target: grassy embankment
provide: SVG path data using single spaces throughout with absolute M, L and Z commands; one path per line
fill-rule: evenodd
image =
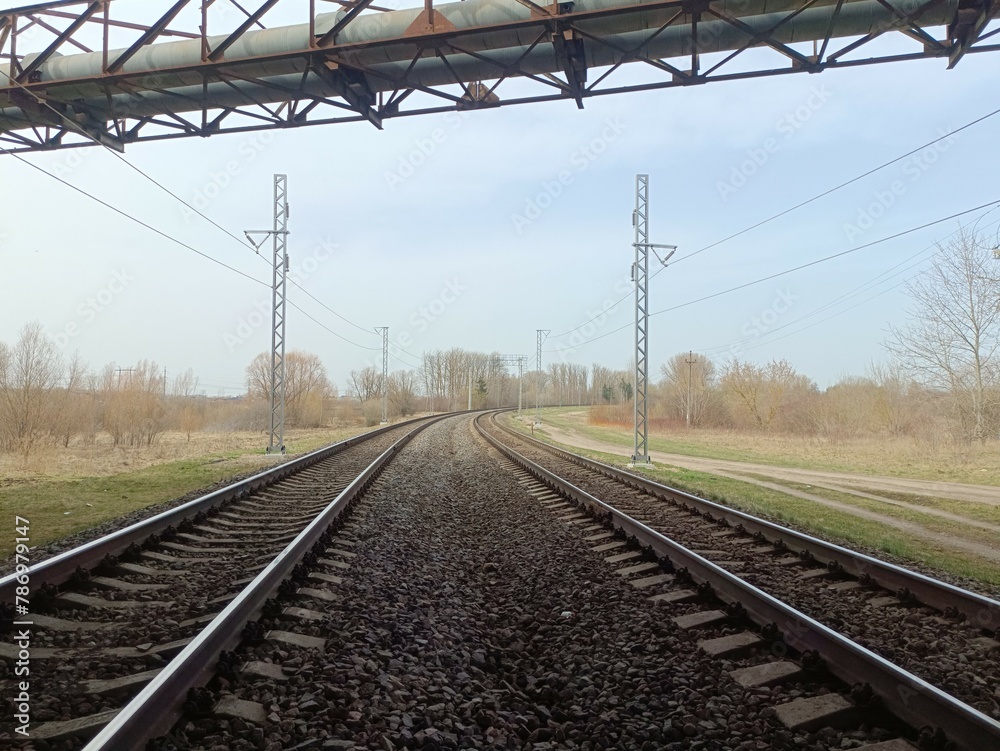
M 89 528 L 127 513 L 176 498 L 219 482 L 269 467 L 278 462 L 278 456 L 265 456 L 261 448 L 267 437 L 257 433 L 240 434 L 199 434 L 192 445 L 176 434 L 167 434 L 158 445 L 144 449 L 120 450 L 105 446 L 52 451 L 27 463 L 16 457 L 5 456 L 0 464 L 0 515 L 9 525 L 9 534 L 0 534 L 0 556 L 10 557 L 14 546 L 14 517 L 20 516 L 30 521 L 31 546 L 41 545 Z M 302 454 L 365 432 L 366 428 L 353 427 L 327 430 L 291 431 L 285 436 L 288 454 Z
M 653 430 L 649 440 L 650 450 L 704 458 L 760 463 L 788 467 L 1000 486 L 1000 442 L 972 445 L 941 440 L 937 442 L 923 441 L 908 437 L 886 438 L 868 437 L 839 439 L 713 429 L 678 430 L 669 436 Z M 545 422 L 558 429 L 572 430 L 587 438 L 631 449 L 632 441 L 631 426 L 588 423 L 588 407 L 564 407 L 543 409 Z
M 932 540 L 805 499 L 753 484 L 716 475 L 667 465 L 654 465 L 653 469 L 640 472 L 663 484 L 782 523 L 840 544 L 860 546 L 926 565 L 939 570 L 1000 587 L 1000 566 L 996 561 L 956 550 Z M 994 542 L 996 536 L 987 531 L 913 510 L 803 484 L 781 482 L 780 484 L 849 505 L 876 511 L 882 515 L 916 523 L 928 530 L 987 544 Z M 896 494 L 899 499 L 1000 525 L 1000 509 L 979 504 Z M 692 442 L 681 443 L 672 439 L 659 439 L 661 445 L 668 444 L 670 448 L 653 447 L 679 454 L 679 445 L 698 451 L 695 456 L 736 459 L 737 451 L 731 446 L 712 447 L 703 436 Z M 534 430 L 535 436 L 587 457 L 617 466 L 624 466 L 627 460 L 618 455 L 576 448 L 553 439 L 544 428 Z M 597 441 L 602 434 L 622 434 L 605 428 L 583 431 L 574 422 L 572 428 Z M 751 459 L 756 462 L 778 464 L 768 452 L 766 443 Z M 567 428 L 566 416 L 545 414 L 542 421 Z M 790 465 L 780 461 L 781 466 L 804 466 L 821 469 L 833 469 L 810 461 Z M 530 428 L 507 415 L 504 420 L 527 434 Z M 863 468 L 841 463 L 842 471 L 860 472 Z

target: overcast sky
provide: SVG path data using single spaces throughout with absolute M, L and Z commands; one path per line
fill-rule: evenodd
M 290 254 L 299 285 L 365 331 L 344 322 L 291 285 L 289 298 L 319 323 L 292 307 L 288 316 L 288 346 L 318 353 L 342 391 L 350 371 L 381 359 L 374 326 L 389 325 L 394 369 L 413 366 L 421 351 L 452 348 L 534 354 L 536 328 L 552 330 L 544 358 L 625 368 L 633 347 L 631 298 L 573 335 L 567 332 L 629 293 L 635 174 L 651 175 L 651 240 L 680 246 L 675 258 L 651 283 L 651 311 L 677 306 L 1000 198 L 997 117 L 796 211 L 689 258 L 693 253 L 1000 107 L 996 84 L 1000 55 L 969 55 L 951 72 L 942 59 L 589 99 L 581 112 L 572 101 L 385 121 L 385 131 L 358 124 L 132 145 L 126 158 L 240 239 L 244 230 L 270 227 L 273 173 L 288 173 L 291 208 Z M 92 367 L 153 359 L 173 375 L 191 367 L 209 395 L 240 392 L 249 360 L 269 347 L 268 262 L 193 213 L 108 152 L 94 148 L 26 157 L 37 165 L 262 282 L 254 283 L 144 229 L 8 156 L 1 156 L 3 297 L 0 339 L 12 343 L 24 323 L 38 320 L 68 355 L 77 349 Z M 785 358 L 824 387 L 883 358 L 888 325 L 905 323 L 907 300 L 899 284 L 926 266 L 934 245 L 979 215 L 971 214 L 748 288 L 652 317 L 650 362 L 656 367 L 676 351 L 706 351 L 717 360 Z M 996 234 L 998 210 L 979 223 Z

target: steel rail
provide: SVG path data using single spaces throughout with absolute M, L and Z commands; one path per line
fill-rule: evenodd
M 740 603 L 751 620 L 760 625 L 775 624 L 788 646 L 800 653 L 810 649 L 824 659 L 828 670 L 848 685 L 869 684 L 888 711 L 912 727 L 920 728 L 934 722 L 963 751 L 977 751 L 1000 747 L 1000 723 L 816 621 L 554 474 L 503 444 L 481 426 L 482 414 L 474 420 L 479 433 L 501 453 L 536 477 L 542 483 L 610 521 L 612 525 L 659 555 L 668 558 L 675 567 L 685 568 L 694 580 L 710 584 L 716 596 L 727 603 Z
M 976 627 L 991 631 L 1000 631 L 1000 602 L 990 598 L 870 556 L 699 497 L 595 460 L 586 458 L 510 429 L 495 420 L 497 413 L 493 412 L 491 419 L 497 428 L 546 450 L 566 460 L 656 497 L 727 522 L 731 526 L 741 526 L 751 534 L 762 534 L 770 542 L 782 541 L 793 552 L 804 552 L 823 565 L 835 564 L 843 573 L 860 578 L 866 575 L 882 588 L 895 592 L 906 589 L 920 602 L 941 611 L 952 609 L 963 614 Z
M 33 590 L 44 583 L 56 585 L 63 583 L 80 567 L 91 568 L 106 556 L 119 554 L 132 544 L 139 544 L 150 536 L 208 509 L 272 484 L 330 457 L 385 433 L 428 418 L 416 418 L 379 429 L 336 443 L 227 486 L 96 539 L 32 565 L 25 571 L 0 577 L 0 603 L 12 603 L 19 578 L 28 575 Z
M 189 689 L 205 683 L 214 672 L 220 652 L 234 648 L 240 640 L 243 627 L 253 618 L 335 519 L 359 496 L 409 441 L 428 426 L 453 415 L 445 414 L 424 422 L 398 440 L 376 459 L 359 475 L 231 601 L 229 605 L 214 619 L 106 726 L 84 747 L 84 751 L 115 751 L 144 748 L 147 741 L 169 729 L 179 717 Z

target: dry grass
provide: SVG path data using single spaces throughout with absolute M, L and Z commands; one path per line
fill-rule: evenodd
M 154 446 L 136 449 L 113 448 L 107 438 L 91 446 L 73 446 L 63 450 L 53 449 L 25 460 L 8 455 L 0 455 L 0 513 L 11 521 L 16 514 L 31 520 L 31 545 L 41 545 L 89 528 L 136 510 L 181 497 L 186 494 L 283 461 L 279 456 L 265 454 L 266 435 L 255 432 L 192 433 L 190 443 L 184 433 L 166 433 Z M 304 453 L 374 429 L 358 426 L 290 431 L 286 434 L 286 448 L 290 454 Z M 0 537 L 0 555 L 9 555 L 13 547 L 12 535 Z
M 73 444 L 67 449 L 48 447 L 33 454 L 27 460 L 15 454 L 0 454 L 0 484 L 29 482 L 44 479 L 75 477 L 100 477 L 138 470 L 169 462 L 200 459 L 210 455 L 262 457 L 267 441 L 267 433 L 244 431 L 240 432 L 193 432 L 188 442 L 187 434 L 180 432 L 164 432 L 152 446 L 139 448 L 113 447 L 109 435 L 101 434 L 92 445 Z M 340 428 L 289 430 L 286 434 L 287 453 L 300 453 L 369 430 L 361 427 L 340 427 Z
M 973 587 L 993 597 L 1000 582 L 1000 565 L 994 560 L 954 549 L 938 541 L 857 516 L 845 510 L 839 510 L 791 495 L 738 480 L 667 465 L 654 465 L 651 469 L 639 468 L 634 470 L 664 484 L 804 531 L 839 544 L 888 553 L 906 566 L 911 560 L 931 567 L 930 575 L 945 572 L 989 585 L 985 588 Z M 974 541 L 990 541 L 990 537 L 977 530 L 904 509 L 870 503 L 856 497 L 822 491 L 822 495 L 832 495 L 842 502 L 875 510 L 887 516 L 913 521 L 925 526 L 930 533 L 938 531 L 956 534 Z M 620 467 L 626 466 L 622 457 L 567 445 L 553 439 L 542 431 L 535 431 L 534 436 L 574 453 Z M 508 416 L 504 422 L 521 432 L 532 433 L 526 423 Z M 815 494 L 821 491 L 811 486 L 799 486 Z M 961 507 L 949 506 L 948 510 L 961 514 Z M 544 416 L 546 422 L 557 423 L 549 416 Z
M 919 440 L 909 436 L 855 437 L 838 438 L 712 429 L 666 429 L 653 425 L 650 434 L 650 450 L 701 457 L 760 463 L 792 467 L 1000 486 L 1000 440 L 982 444 L 967 444 L 944 440 Z M 575 430 L 589 437 L 624 446 L 631 444 L 631 424 L 591 423 L 588 410 L 577 408 L 547 409 L 544 419 L 556 426 Z

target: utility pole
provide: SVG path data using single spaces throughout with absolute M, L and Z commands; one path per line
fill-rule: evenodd
M 167 395 L 167 370 L 168 369 L 164 368 L 163 377 L 163 393 L 164 399 Z
M 272 334 L 270 392 L 270 429 L 267 453 L 285 453 L 284 436 L 285 406 L 285 382 L 286 286 L 289 261 L 287 245 L 289 209 L 287 187 L 287 175 L 274 174 L 274 205 L 272 230 L 246 231 L 245 235 L 258 252 L 268 236 L 272 238 L 273 255 L 272 272 Z M 254 240 L 255 235 L 263 236 L 259 243 Z
M 128 373 L 128 380 L 129 386 L 131 383 L 131 378 L 134 368 L 127 368 L 127 369 L 119 367 L 116 371 L 118 375 L 118 383 L 120 387 L 122 373 Z
M 537 337 L 536 358 L 536 386 L 535 390 L 536 400 L 536 404 L 535 425 L 540 424 L 540 393 L 542 386 L 543 371 L 542 368 L 542 345 L 544 341 L 550 333 L 550 330 L 542 330 L 536 330 Z
M 470 412 L 472 409 L 472 371 L 471 368 L 468 372 L 468 406 L 467 408 Z
M 688 364 L 689 374 L 687 388 L 686 415 L 686 426 L 690 429 L 691 419 L 691 404 L 692 382 L 692 366 L 699 361 L 693 358 L 693 351 L 689 351 L 689 357 L 684 361 Z
M 387 424 L 387 404 L 388 382 L 387 378 L 388 356 L 388 337 L 389 327 L 376 327 L 376 332 L 382 335 L 383 352 L 382 365 L 382 405 L 381 424 Z
M 522 355 L 518 360 L 519 383 L 518 394 L 518 417 L 522 416 L 523 375 L 525 359 Z
M 651 249 L 664 266 L 676 250 L 676 246 L 649 243 L 649 175 L 639 173 L 636 177 L 636 207 L 632 217 L 635 233 L 634 247 L 635 255 L 632 270 L 632 279 L 635 283 L 635 369 L 634 406 L 634 450 L 630 466 L 651 464 L 648 453 L 648 405 L 647 401 L 648 383 L 648 293 L 649 271 L 648 255 Z M 670 253 L 661 260 L 656 253 L 656 248 L 670 249 Z
M 519 374 L 518 403 L 518 416 L 520 417 L 522 413 L 523 379 L 523 373 L 527 358 L 525 355 L 496 355 L 494 359 L 495 365 L 497 369 L 501 366 L 517 365 Z M 499 393 L 497 405 L 499 408 Z

